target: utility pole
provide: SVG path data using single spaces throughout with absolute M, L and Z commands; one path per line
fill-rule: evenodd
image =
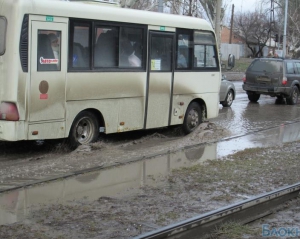
M 229 44 L 232 44 L 232 40 L 233 26 L 234 12 L 234 7 L 235 7 L 233 3 L 232 5 L 232 11 L 231 20 L 230 35 Z
M 216 9 L 216 13 L 215 30 L 217 40 L 218 48 L 219 50 L 220 48 L 220 32 L 221 34 L 220 30 L 221 16 L 221 12 L 222 0 L 217 0 Z
M 192 0 L 189 0 L 189 9 L 188 16 L 192 16 Z
M 284 27 L 283 42 L 283 59 L 286 55 L 286 38 L 287 34 L 286 36 L 287 28 L 287 21 L 288 5 L 288 0 L 286 0 L 285 3 L 285 14 Z
M 159 0 L 158 9 L 159 12 L 163 12 L 163 0 Z
M 275 26 L 274 9 L 275 9 L 274 6 L 274 0 L 271 0 L 271 4 L 270 19 L 270 28 L 268 38 L 269 36 L 269 48 L 273 47 L 272 46 L 271 42 L 272 40 L 272 32 Z M 276 42 L 275 45 L 276 47 Z

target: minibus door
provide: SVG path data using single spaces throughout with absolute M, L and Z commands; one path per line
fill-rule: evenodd
M 154 32 L 150 31 L 149 52 L 148 78 L 146 114 L 146 129 L 167 126 L 170 124 L 170 110 L 171 108 L 174 71 L 173 61 L 174 51 L 174 43 L 175 35 L 174 33 L 160 32 Z
M 67 67 L 67 24 L 63 23 L 31 21 L 31 27 L 32 31 L 31 36 L 31 65 L 30 69 L 31 73 L 31 77 L 29 97 L 29 119 L 30 123 L 37 123 L 43 121 L 53 122 L 64 121 L 65 117 L 65 86 Z M 56 124 L 57 126 L 62 124 Z

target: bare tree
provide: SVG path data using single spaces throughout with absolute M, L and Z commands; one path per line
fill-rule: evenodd
M 158 6 L 158 5 L 157 1 L 153 0 L 152 1 L 146 0 L 120 0 L 120 3 L 121 7 L 126 8 L 130 8 L 143 10 L 152 11 L 156 11 Z
M 173 14 L 183 15 L 195 17 L 206 18 L 210 22 L 213 27 L 215 27 L 216 14 L 216 10 L 217 0 L 164 0 L 164 10 Z M 138 9 L 145 10 L 154 11 L 158 11 L 158 0 L 149 0 L 151 1 L 143 0 L 119 0 L 122 7 Z M 231 0 L 223 0 L 223 5 L 221 17 L 221 22 L 223 22 L 224 16 L 225 11 L 227 7 Z
M 165 10 L 170 12 L 171 13 L 180 15 L 184 15 L 198 17 L 202 17 L 202 8 L 198 0 L 164 0 L 164 6 Z M 153 11 L 157 10 L 158 2 L 157 0 L 148 1 L 146 0 L 120 0 L 120 3 L 122 7 L 138 9 L 143 10 L 153 10 Z
M 289 0 L 288 11 L 287 37 L 288 45 L 292 46 L 292 48 L 299 48 L 300 46 L 300 1 L 298 0 Z M 279 14 L 285 15 L 284 14 L 285 4 L 285 0 L 277 0 L 276 4 L 277 3 L 279 7 Z
M 288 45 L 295 49 L 300 47 L 300 1 L 298 0 L 289 0 L 288 3 L 288 12 L 287 37 Z M 285 8 L 285 0 L 273 0 L 276 6 L 275 9 L 278 16 L 281 16 L 282 21 L 276 21 L 277 28 L 279 29 L 278 34 L 282 35 L 283 33 L 283 23 Z M 266 6 L 271 3 L 271 0 L 262 0 L 262 1 L 265 5 Z
M 269 38 L 269 34 L 271 29 L 271 24 L 268 17 L 264 14 L 254 12 L 240 13 L 240 12 L 236 14 L 234 24 L 234 28 L 237 34 L 244 38 L 245 42 L 247 46 L 251 51 L 253 56 L 256 57 L 262 55 L 262 51 L 266 44 Z
M 215 0 L 198 0 L 200 3 L 208 19 L 213 26 L 214 26 L 215 18 L 215 13 L 216 5 L 217 1 Z
M 198 1 L 196 0 L 169 0 L 165 1 L 167 6 L 171 9 L 171 13 L 175 14 L 191 16 L 198 17 L 202 17 L 202 8 Z

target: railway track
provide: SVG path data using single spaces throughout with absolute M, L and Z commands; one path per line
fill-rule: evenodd
M 244 224 L 254 221 L 270 214 L 280 205 L 289 200 L 298 197 L 300 190 L 300 183 L 298 183 L 293 185 L 281 188 L 277 190 L 254 197 L 213 211 L 192 218 L 181 222 L 176 223 L 154 231 L 136 237 L 133 239 L 159 239 L 163 238 L 172 239 L 196 239 L 205 238 L 214 231 L 214 230 L 227 222 L 238 222 Z

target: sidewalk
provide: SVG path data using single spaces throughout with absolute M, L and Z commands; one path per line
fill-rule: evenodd
M 225 71 L 221 73 L 225 75 L 227 80 L 232 81 L 242 81 L 242 79 L 245 73 L 243 72 L 235 72 Z

